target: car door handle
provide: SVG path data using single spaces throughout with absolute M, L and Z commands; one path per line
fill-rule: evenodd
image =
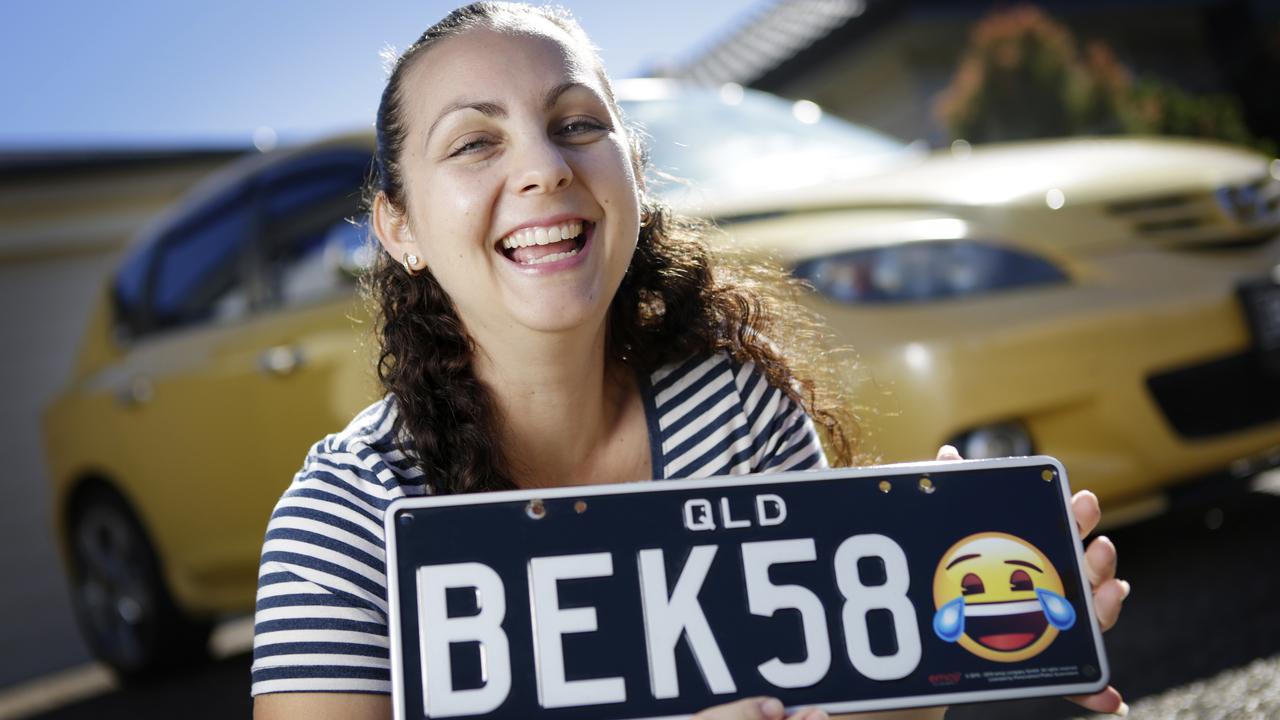
M 303 363 L 302 352 L 294 345 L 280 345 L 265 350 L 259 357 L 259 367 L 265 373 L 279 376 L 283 376 L 291 374 L 301 367 Z
M 126 407 L 131 407 L 143 405 L 148 403 L 154 398 L 154 386 L 148 378 L 141 376 L 137 376 L 130 379 L 127 384 L 117 390 L 115 394 L 116 399 L 119 404 Z

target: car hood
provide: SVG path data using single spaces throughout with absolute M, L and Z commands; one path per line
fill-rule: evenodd
M 1267 173 L 1267 158 L 1249 150 L 1225 144 L 1192 140 L 1146 138 L 1126 139 L 1094 138 L 985 145 L 962 154 L 941 150 L 876 176 L 815 184 L 781 192 L 775 190 L 755 196 L 748 192 L 731 197 L 706 198 L 702 210 L 733 216 L 740 211 L 783 210 L 848 204 L 962 206 L 1022 203 L 1041 204 L 1049 190 L 1059 190 L 1072 202 L 1109 202 L 1132 197 L 1194 188 L 1213 189 L 1222 185 L 1260 177 Z
M 730 221 L 803 212 L 854 209 L 914 208 L 952 211 L 963 217 L 1033 213 L 1055 218 L 1091 216 L 1091 236 L 1083 242 L 1112 242 L 1146 236 L 1158 242 L 1193 243 L 1251 234 L 1274 233 L 1280 225 L 1280 181 L 1269 174 L 1269 158 L 1247 149 L 1211 141 L 1157 138 L 1089 138 L 986 145 L 965 152 L 939 151 L 874 177 L 821 183 L 787 191 L 706 198 L 698 206 L 679 209 Z

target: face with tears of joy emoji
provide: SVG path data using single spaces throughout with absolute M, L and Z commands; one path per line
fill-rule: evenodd
M 936 613 L 933 620 L 933 630 L 944 641 L 956 643 L 978 657 L 999 662 L 1017 662 L 1036 656 L 1051 644 L 1060 632 L 1074 626 L 1077 614 L 1065 597 L 1062 579 L 1044 554 L 1033 545 L 1018 537 L 1001 532 L 983 532 L 966 537 L 953 545 L 943 556 L 935 572 L 933 590 Z

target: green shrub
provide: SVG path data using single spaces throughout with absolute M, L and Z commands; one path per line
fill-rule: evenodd
M 1179 135 L 1212 138 L 1253 146 L 1275 154 L 1274 144 L 1253 135 L 1245 124 L 1239 101 L 1227 95 L 1194 95 L 1167 81 L 1148 77 L 1136 79 L 1105 42 L 1091 41 L 1081 54 L 1072 31 L 1034 5 L 1021 5 L 992 12 L 974 25 L 951 82 L 939 95 L 933 108 L 937 119 L 953 138 L 962 138 L 974 143 L 1072 135 L 1122 133 Z

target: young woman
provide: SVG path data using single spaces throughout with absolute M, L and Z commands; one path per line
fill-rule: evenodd
M 823 429 L 835 464 L 852 462 L 854 423 L 824 375 L 800 309 L 759 290 L 768 270 L 714 259 L 697 226 L 674 217 L 645 193 L 640 148 L 625 128 L 598 56 L 578 25 L 557 11 L 520 5 L 477 3 L 452 12 L 398 58 L 378 110 L 376 171 L 369 194 L 371 224 L 384 251 L 368 279 L 367 290 L 379 313 L 379 374 L 387 394 L 342 431 L 317 442 L 272 516 L 262 556 L 253 672 L 256 718 L 382 718 L 391 715 L 382 511 L 397 496 L 820 468 L 827 464 L 815 424 Z M 1114 579 L 1115 550 L 1101 538 L 1086 553 L 1102 625 L 1113 624 L 1127 587 Z M 773 699 L 752 698 L 705 711 L 703 719 L 782 718 L 782 706 Z M 1085 492 L 1074 503 L 1084 533 L 1097 524 L 1097 500 Z M 1102 712 L 1122 708 L 1119 694 L 1111 689 L 1083 703 Z M 941 717 L 939 708 L 884 717 Z M 809 709 L 790 717 L 800 720 L 827 716 Z M 945 447 L 938 457 L 959 457 Z

